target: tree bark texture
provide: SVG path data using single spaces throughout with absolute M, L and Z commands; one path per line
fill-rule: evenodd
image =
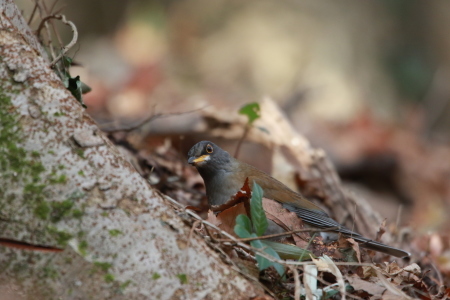
M 0 10 L 0 74 L 0 299 L 120 299 L 247 299 L 261 294 L 260 290 L 231 269 L 196 234 L 189 236 L 190 229 L 134 169 L 110 142 L 49 67 L 49 63 L 42 55 L 41 48 L 26 26 L 18 27 L 16 23 L 26 24 L 12 1 L 2 0 Z

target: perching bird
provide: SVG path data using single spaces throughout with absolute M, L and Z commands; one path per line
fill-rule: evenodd
M 368 249 L 385 253 L 398 257 L 403 257 L 410 256 L 410 253 L 366 238 L 359 234 L 350 230 L 331 218 L 324 210 L 310 201 L 300 194 L 293 191 L 285 185 L 267 174 L 248 164 L 239 161 L 231 156 L 225 151 L 213 143 L 208 141 L 201 141 L 192 147 L 188 153 L 188 163 L 195 166 L 203 179 L 205 184 L 208 201 L 210 206 L 218 206 L 225 203 L 240 190 L 247 178 L 250 184 L 255 181 L 264 190 L 264 197 L 279 202 L 288 210 L 294 212 L 309 226 L 321 229 L 327 229 L 335 227 L 340 227 L 333 230 L 337 233 L 341 233 L 345 236 L 350 236 L 363 247 Z

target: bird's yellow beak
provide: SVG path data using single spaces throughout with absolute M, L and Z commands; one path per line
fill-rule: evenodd
M 210 155 L 203 155 L 199 157 L 191 157 L 188 159 L 188 163 L 194 165 L 201 162 L 208 161 L 210 159 Z

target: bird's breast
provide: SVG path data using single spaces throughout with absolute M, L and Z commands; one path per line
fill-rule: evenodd
M 216 173 L 214 177 L 209 177 L 205 182 L 207 195 L 209 204 L 214 206 L 221 205 L 225 203 L 231 199 L 242 187 L 244 185 L 244 181 L 242 182 L 234 176 L 232 177 L 232 173 L 224 171 Z

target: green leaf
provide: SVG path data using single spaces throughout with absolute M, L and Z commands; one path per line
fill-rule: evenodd
M 241 225 L 243 227 L 249 232 L 251 232 L 251 222 L 248 216 L 243 214 L 241 214 L 236 217 L 236 223 L 237 225 Z
M 317 257 L 311 252 L 307 250 L 298 247 L 294 245 L 280 243 L 267 240 L 263 242 L 266 244 L 276 251 L 282 259 L 291 259 L 298 260 L 302 257 L 302 261 L 309 260 L 311 256 L 315 258 Z
M 281 277 L 282 276 L 283 276 L 285 272 L 284 266 L 278 263 L 271 261 L 268 259 L 260 255 L 256 254 L 256 258 L 258 265 L 259 270 L 261 271 L 271 266 L 275 266 L 274 267 Z M 271 256 L 277 259 L 281 259 L 280 258 L 277 252 L 269 246 L 266 242 L 262 242 L 261 240 L 250 241 L 251 246 L 255 248 L 261 249 L 266 253 Z M 257 236 L 254 234 L 252 234 L 252 236 Z
M 257 254 L 256 257 L 257 262 L 259 270 L 261 271 L 264 270 L 272 265 L 272 262 L 264 257 Z M 251 241 L 250 243 L 252 247 L 260 249 L 264 248 L 264 246 L 260 240 L 253 240 L 255 241 Z M 255 236 L 254 234 L 251 235 Z
M 251 235 L 249 231 L 244 227 L 242 225 L 236 224 L 234 228 L 234 232 L 241 238 L 247 238 L 251 237 Z
M 260 105 L 257 103 L 251 103 L 244 105 L 239 111 L 240 114 L 247 115 L 248 119 L 248 124 L 252 124 L 256 119 L 260 118 Z
M 82 83 L 80 79 L 80 75 L 75 77 L 69 77 L 64 79 L 64 84 L 65 84 L 67 88 L 72 94 L 81 104 L 84 108 L 88 108 L 87 107 L 84 103 L 82 97 Z
M 67 56 L 63 56 L 62 59 L 63 64 L 65 68 L 67 68 L 71 66 L 73 62 L 73 59 Z
M 68 87 L 67 87 L 69 90 L 78 101 L 81 101 L 81 84 L 80 77 L 78 76 L 74 77 L 69 77 L 68 80 Z
M 276 251 L 264 242 L 261 243 L 265 246 L 264 252 L 277 259 L 280 259 L 280 257 Z M 283 266 L 280 264 L 275 262 L 271 262 L 271 266 L 272 264 L 280 276 L 283 276 L 285 272 L 284 266 Z
M 252 196 L 250 202 L 251 219 L 256 233 L 258 236 L 262 236 L 265 232 L 268 226 L 268 222 L 265 213 L 262 203 L 263 191 L 261 187 L 254 181 L 252 189 Z
M 85 94 L 91 91 L 92 89 L 92 88 L 83 82 L 81 82 L 81 90 L 82 94 Z

